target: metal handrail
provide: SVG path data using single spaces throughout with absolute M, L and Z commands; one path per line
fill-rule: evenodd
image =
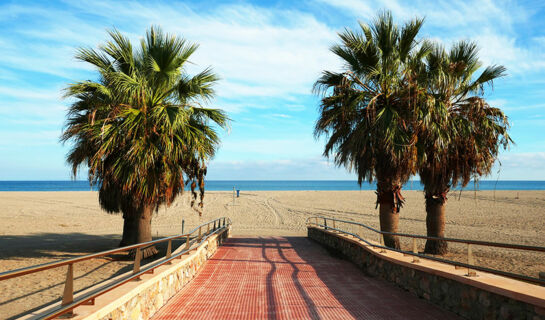
M 230 227 L 232 223 L 229 217 L 221 217 L 202 224 L 187 233 L 154 240 L 146 242 L 69 259 L 27 267 L 0 273 L 0 281 L 38 272 L 68 265 L 68 269 L 61 306 L 48 311 L 47 313 L 40 315 L 40 319 L 52 319 L 64 314 L 71 313 L 73 309 L 80 305 L 88 303 L 93 303 L 95 298 L 124 284 L 134 279 L 139 279 L 143 274 L 150 273 L 156 268 L 182 256 L 184 254 L 193 249 L 196 242 L 199 245 L 212 235 L 224 230 Z M 73 294 L 73 266 L 75 263 L 126 251 L 134 250 L 136 249 L 135 259 L 132 274 L 124 277 L 113 283 L 94 290 L 87 294 L 81 295 L 74 299 Z M 140 268 L 141 254 L 141 250 L 153 245 L 168 241 L 167 251 L 165 257 L 161 260 L 152 262 L 142 269 Z M 185 247 L 178 253 L 172 255 L 172 240 L 180 239 L 186 237 Z M 208 228 L 203 235 L 203 227 Z M 199 233 L 191 238 L 192 234 Z M 213 223 L 214 227 L 210 228 Z
M 418 262 L 418 258 L 424 258 L 430 260 L 441 262 L 468 269 L 468 276 L 475 276 L 474 270 L 483 271 L 520 280 L 542 285 L 545 285 L 545 279 L 537 278 L 519 274 L 475 265 L 472 252 L 471 245 L 477 245 L 491 247 L 505 248 L 537 252 L 545 252 L 545 247 L 484 241 L 453 238 L 444 238 L 393 232 L 381 231 L 367 225 L 358 222 L 320 216 L 313 216 L 306 219 L 307 228 L 313 225 L 329 230 L 333 230 L 350 235 L 364 242 L 368 245 L 377 248 L 389 250 L 416 257 L 412 262 Z M 416 239 L 437 240 L 449 242 L 464 243 L 468 245 L 468 263 L 464 263 L 456 261 L 434 257 L 429 255 L 418 253 L 416 247 Z M 380 234 L 380 245 L 369 241 L 363 238 L 358 234 L 337 228 L 335 225 L 327 225 L 328 220 L 360 226 L 376 233 Z M 382 240 L 382 235 L 388 235 L 413 238 L 413 251 L 408 251 L 384 246 Z M 319 224 L 317 219 L 322 219 L 325 224 Z

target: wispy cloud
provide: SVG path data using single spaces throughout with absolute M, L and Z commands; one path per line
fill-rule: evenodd
M 220 152 L 223 154 L 228 154 L 233 157 L 237 155 L 241 158 L 250 159 L 259 159 L 266 158 L 278 160 L 287 156 L 308 157 L 321 153 L 321 148 L 313 139 L 311 134 L 290 138 L 260 138 L 252 138 L 248 137 L 235 140 L 231 139 L 226 139 L 223 144 Z
M 192 58 L 195 70 L 210 65 L 224 78 L 217 91 L 224 97 L 257 96 L 273 96 L 309 93 L 312 84 L 324 65 L 335 64 L 336 59 L 328 52 L 328 47 L 335 37 L 334 30 L 314 18 L 311 14 L 288 10 L 265 9 L 248 5 L 219 5 L 206 12 L 197 13 L 187 6 L 182 4 L 119 2 L 96 1 L 92 6 L 82 2 L 70 2 L 68 7 L 72 7 L 94 16 L 94 20 L 87 20 L 68 8 L 42 10 L 30 7 L 10 6 L 4 9 L 11 11 L 13 16 L 37 19 L 41 25 L 40 30 L 31 26 L 15 31 L 31 40 L 21 46 L 16 37 L 3 36 L 0 40 L 7 45 L 7 51 L 3 52 L 3 60 L 9 64 L 25 70 L 47 73 L 66 78 L 73 78 L 77 71 L 87 66 L 73 61 L 74 45 L 94 46 L 105 39 L 105 31 L 97 25 L 96 20 L 103 21 L 102 26 L 111 24 L 137 40 L 150 25 L 160 25 L 169 32 L 183 35 L 187 40 L 200 43 L 200 48 Z
M 449 1 L 427 1 L 421 0 L 404 2 L 393 0 L 365 1 L 349 0 L 350 1 L 322 0 L 321 2 L 340 9 L 358 19 L 367 20 L 380 10 L 386 9 L 391 10 L 395 17 L 400 20 L 406 20 L 416 17 L 424 17 L 426 21 L 423 30 L 423 35 L 442 41 L 447 45 L 452 42 L 463 39 L 477 41 L 481 49 L 481 58 L 485 64 L 502 64 L 507 66 L 510 74 L 520 74 L 530 72 L 538 72 L 545 69 L 545 43 L 541 37 L 522 40 L 523 35 L 518 33 L 518 26 L 528 21 L 536 11 L 523 6 L 516 2 L 483 0 L 463 1 L 459 0 Z
M 282 118 L 287 119 L 292 118 L 292 116 L 286 114 L 282 114 L 275 113 L 271 114 L 270 115 L 270 116 L 278 118 Z
M 9 87 L 0 85 L 0 95 L 7 97 L 13 97 L 18 98 L 22 97 L 26 99 L 33 100 L 58 100 L 61 96 L 60 92 L 56 89 L 46 89 L 48 90 L 40 89 L 28 89 L 17 87 Z
M 213 161 L 209 167 L 208 179 L 233 179 L 233 177 L 242 180 L 341 180 L 356 179 L 353 175 L 349 173 L 343 168 L 337 168 L 332 163 L 320 158 L 316 157 L 314 158 L 290 158 L 274 160 L 262 160 L 258 161 L 254 160 L 246 161 Z
M 60 130 L 47 130 L 30 132 L 22 130 L 18 131 L 11 130 L 13 131 L 0 131 L 0 146 L 18 146 L 18 147 L 22 146 L 27 147 L 47 145 L 49 146 L 56 145 L 58 141 L 60 134 Z
M 543 169 L 545 166 L 545 152 L 524 152 L 522 153 L 506 153 L 501 155 L 498 162 L 492 172 L 491 177 L 495 178 L 499 175 L 500 179 L 525 180 L 523 179 L 534 180 L 545 180 L 545 172 Z

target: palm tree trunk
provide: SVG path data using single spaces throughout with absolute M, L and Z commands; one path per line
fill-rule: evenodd
M 394 208 L 394 205 L 389 203 L 380 203 L 379 213 L 380 225 L 381 231 L 384 231 L 398 233 L 399 215 Z M 384 243 L 386 246 L 391 248 L 400 249 L 400 245 L 399 238 L 396 236 L 383 234 Z
M 380 207 L 379 212 L 380 225 L 381 231 L 385 231 L 394 233 L 398 233 L 399 217 L 399 210 L 403 203 L 403 198 L 401 195 L 401 184 L 395 183 L 379 183 L 377 185 L 377 203 Z M 400 244 L 398 236 L 384 234 L 383 237 L 385 246 L 393 248 L 400 249 Z
M 445 222 L 446 196 L 448 190 L 435 195 L 430 194 L 426 194 L 426 210 L 427 216 L 426 215 L 427 236 L 434 237 L 444 238 L 445 234 Z M 427 240 L 426 243 L 424 252 L 426 253 L 440 255 L 446 254 L 448 250 L 448 245 L 446 241 L 442 240 Z
M 120 246 L 126 246 L 139 243 L 147 242 L 152 240 L 151 225 L 152 217 L 154 206 L 150 205 L 145 205 L 141 208 L 127 208 L 123 214 L 124 221 L 123 234 Z M 153 245 L 142 250 L 143 258 L 149 257 L 158 253 L 157 249 Z
M 122 247 L 137 243 L 136 240 L 136 232 L 134 232 L 137 218 L 131 215 L 124 213 L 123 214 L 123 232 L 121 241 L 119 245 L 121 247 Z

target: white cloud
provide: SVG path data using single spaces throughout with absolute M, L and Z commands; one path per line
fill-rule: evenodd
M 20 98 L 21 97 L 26 99 L 37 100 L 57 100 L 61 98 L 61 95 L 58 89 L 25 89 L 17 87 L 0 86 L 0 95 L 10 97 Z
M 283 96 L 288 97 L 299 94 L 309 94 L 312 84 L 323 69 L 335 65 L 337 60 L 327 49 L 335 38 L 335 31 L 318 21 L 311 14 L 288 10 L 265 9 L 246 5 L 220 5 L 209 11 L 196 13 L 185 5 L 173 4 L 96 1 L 91 7 L 85 2 L 69 2 L 76 10 L 53 9 L 45 10 L 30 7 L 8 6 L 11 16 L 23 16 L 36 19 L 41 28 L 36 30 L 35 25 L 13 31 L 27 39 L 23 44 L 17 36 L 12 37 L 7 33 L 0 37 L 0 43 L 6 43 L 3 54 L 4 62 L 19 69 L 46 73 L 69 79 L 77 79 L 83 70 L 89 70 L 88 66 L 73 59 L 75 48 L 82 45 L 94 47 L 107 38 L 105 28 L 116 26 L 136 42 L 150 25 L 161 25 L 165 31 L 181 35 L 190 41 L 200 43 L 200 48 L 191 59 L 194 64 L 189 70 L 196 71 L 211 65 L 223 79 L 218 86 L 218 94 L 226 98 Z M 93 15 L 98 19 L 88 20 L 78 14 Z M 5 15 L 1 19 L 9 19 Z
M 293 118 L 289 115 L 285 114 L 272 113 L 274 114 L 270 114 L 270 116 L 278 118 L 282 118 L 286 119 Z
M 359 1 L 353 0 L 347 1 L 324 0 L 320 1 L 341 9 L 359 19 L 367 20 L 375 15 L 378 10 L 383 9 L 391 10 L 396 20 L 401 21 L 417 17 L 426 17 L 422 35 L 427 36 L 440 41 L 447 45 L 453 41 L 462 40 L 476 40 L 481 50 L 480 56 L 485 64 L 501 64 L 507 66 L 509 74 L 519 74 L 543 71 L 545 67 L 545 42 L 541 36 L 521 44 L 521 35 L 517 34 L 515 24 L 527 21 L 533 13 L 515 2 L 484 0 L 462 1 L 448 1 L 444 0 L 431 2 L 422 0 L 403 2 L 392 0 L 370 1 Z
M 60 130 L 42 130 L 33 132 L 23 131 L 0 131 L 0 146 L 17 147 L 25 146 L 24 147 L 47 145 L 55 145 L 58 143 L 61 132 Z
M 291 111 L 302 111 L 306 109 L 307 107 L 307 106 L 300 104 L 289 104 L 284 106 Z M 314 105 L 313 107 L 315 107 Z
M 387 0 L 368 1 L 356 0 L 318 0 L 318 2 L 326 3 L 334 7 L 343 9 L 345 12 L 361 19 L 366 19 L 374 17 L 377 12 L 385 9 L 390 10 L 396 19 L 407 20 L 416 17 L 422 17 L 426 19 L 426 23 L 447 28 L 461 27 L 465 29 L 471 24 L 477 24 L 483 26 L 488 26 L 493 24 L 502 23 L 504 28 L 509 28 L 513 22 L 519 20 L 527 18 L 528 14 L 514 3 L 489 0 L 458 1 L 446 0 L 440 0 L 431 2 L 426 0 L 405 1 Z
M 320 158 L 290 158 L 286 159 L 259 161 L 213 161 L 209 166 L 207 179 L 214 180 L 230 180 L 234 179 L 245 180 L 350 180 L 356 180 L 356 175 L 347 172 L 345 168 L 337 168 L 332 164 Z
M 318 157 L 307 157 L 305 158 L 286 158 L 271 160 L 220 161 L 215 160 L 210 163 L 207 178 L 211 180 L 230 180 L 234 179 L 247 180 L 336 180 L 357 179 L 356 175 L 347 171 L 344 167 L 337 167 L 325 159 Z M 545 180 L 545 173 L 542 169 L 545 165 L 545 152 L 536 152 L 534 153 L 505 153 L 500 156 L 501 166 L 499 173 L 499 180 Z M 483 177 L 484 180 L 495 180 L 498 176 L 499 161 L 489 177 Z
M 489 101 L 488 99 L 488 104 L 494 107 L 504 109 L 508 102 L 506 99 L 490 99 Z
M 511 103 L 507 103 L 507 101 L 503 99 L 499 99 L 495 100 L 492 100 L 488 103 L 493 106 L 499 107 L 506 111 L 518 111 L 537 110 L 545 110 L 545 104 L 538 104 L 514 105 Z M 494 104 L 496 102 L 499 104 Z
M 505 153 L 499 156 L 499 160 L 493 170 L 493 172 L 489 178 L 496 178 L 498 175 L 498 169 L 500 179 L 517 180 L 545 180 L 545 172 L 543 169 L 545 166 L 545 152 L 524 152 L 522 153 Z
M 61 100 L 61 95 L 60 88 L 54 87 L 48 89 L 28 88 L 9 86 L 0 86 L 0 124 L 34 124 L 26 128 L 26 130 L 31 130 L 37 126 L 52 125 L 59 128 L 64 120 L 66 109 L 66 103 Z
M 538 169 L 542 170 L 545 165 L 545 152 L 534 152 L 532 153 L 508 153 L 504 154 L 499 158 L 503 166 L 507 168 L 525 168 Z
M 368 1 L 350 0 L 319 0 L 316 2 L 321 2 L 339 8 L 352 15 L 359 17 L 359 19 L 367 19 L 371 17 L 376 13 L 377 7 L 381 7 L 376 2 L 374 4 Z
M 239 158 L 251 159 L 272 158 L 276 160 L 283 157 L 286 155 L 296 155 L 302 157 L 307 157 L 321 154 L 321 149 L 322 145 L 314 140 L 311 134 L 304 136 L 299 135 L 297 138 L 283 139 L 239 139 L 235 140 L 228 137 L 224 139 L 220 151 L 222 154 L 227 153 L 235 155 L 239 155 Z

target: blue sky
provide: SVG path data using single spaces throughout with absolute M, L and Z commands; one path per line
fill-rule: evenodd
M 427 18 L 422 35 L 448 44 L 455 40 L 465 39 L 478 41 L 484 63 L 506 65 L 509 75 L 495 83 L 494 90 L 488 92 L 487 98 L 492 105 L 502 107 L 512 122 L 511 135 L 517 144 L 501 154 L 500 179 L 545 180 L 545 4 L 541 1 L 337 1 L 204 1 L 200 2 L 150 1 L 135 2 L 113 1 L 72 1 L 60 2 L 0 0 L 0 102 L 0 180 L 65 180 L 71 177 L 64 160 L 68 147 L 58 143 L 68 102 L 61 99 L 62 90 L 69 82 L 96 78 L 93 70 L 73 58 L 76 48 L 83 46 L 95 47 L 107 38 L 106 29 L 115 27 L 137 42 L 150 25 L 160 25 L 165 31 L 178 34 L 201 46 L 191 59 L 190 73 L 211 66 L 223 78 L 217 87 L 218 96 L 213 105 L 225 109 L 233 120 L 230 132 L 224 133 L 221 149 L 209 166 L 209 179 L 355 179 L 354 175 L 335 167 L 321 156 L 324 141 L 316 141 L 312 134 L 319 99 L 311 94 L 312 85 L 323 69 L 336 70 L 342 65 L 328 49 L 337 41 L 336 33 L 346 27 L 357 28 L 357 20 L 368 21 L 381 9 L 391 9 L 398 23 L 417 15 Z M 498 178 L 497 167 L 489 179 Z

